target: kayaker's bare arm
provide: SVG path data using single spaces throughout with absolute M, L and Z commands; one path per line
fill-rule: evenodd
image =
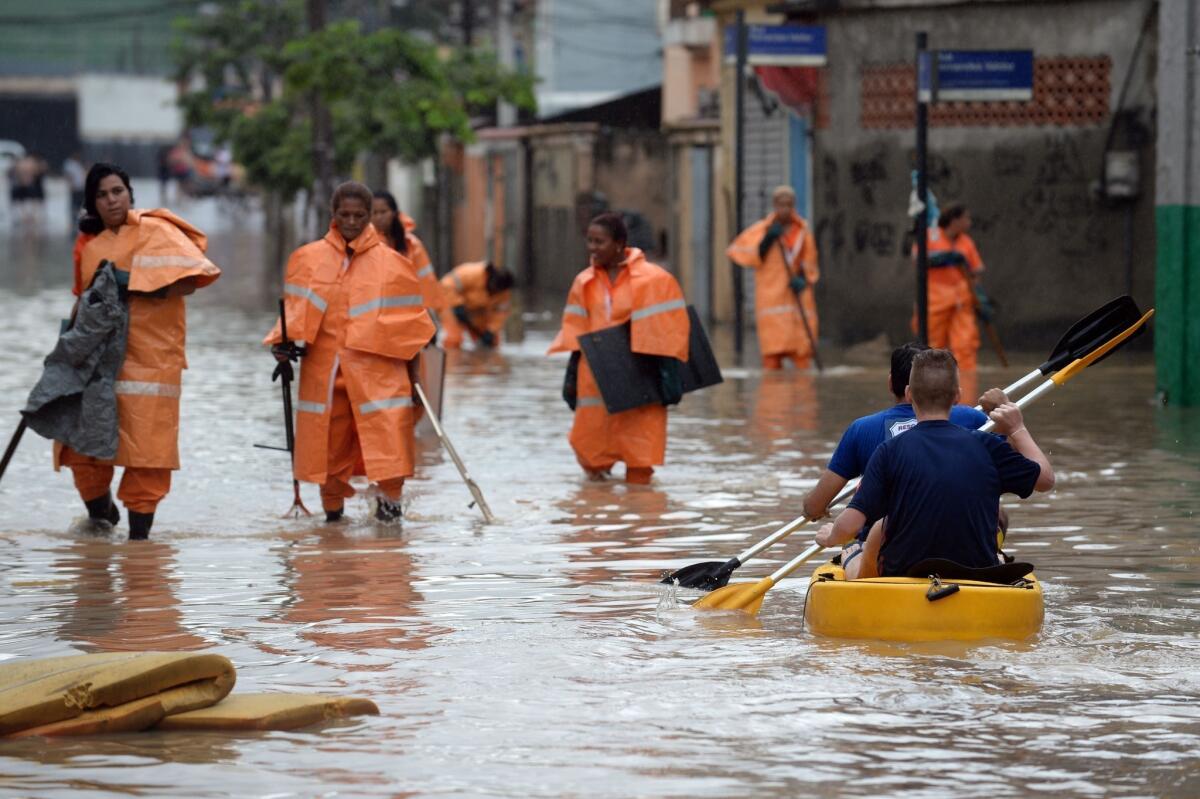
M 1051 464 L 1025 426 L 1020 408 L 1012 403 L 1004 403 L 991 412 L 990 416 L 995 422 L 994 433 L 1006 436 L 1010 445 L 1022 455 L 1038 464 L 1040 468 L 1039 475 L 1034 487 L 1036 491 L 1043 492 L 1051 490 L 1055 483 L 1055 476 Z
M 816 542 L 825 547 L 832 547 L 841 546 L 853 539 L 866 522 L 866 516 L 859 510 L 852 508 L 846 508 L 838 516 L 832 524 L 827 524 L 822 527 L 815 538 Z
M 839 475 L 827 469 L 822 475 L 817 484 L 804 499 L 803 504 L 804 515 L 810 520 L 815 520 L 825 517 L 828 512 L 829 505 L 837 494 L 846 484 L 847 480 Z

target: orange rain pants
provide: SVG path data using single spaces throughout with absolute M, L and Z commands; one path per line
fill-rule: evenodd
M 548 352 L 579 351 L 578 335 L 620 325 L 631 319 L 631 346 L 634 352 L 687 360 L 690 324 L 682 291 L 672 274 L 646 260 L 641 250 L 628 247 L 624 266 L 613 283 L 604 268 L 589 267 L 579 274 L 571 287 L 561 328 Z M 608 413 L 585 355 L 579 363 L 576 410 L 569 440 L 579 462 L 589 473 L 606 472 L 618 461 L 625 462 L 627 482 L 648 484 L 655 465 L 664 463 L 667 435 L 667 407 L 651 404 L 614 414 Z
M 327 480 L 319 486 L 323 509 L 327 511 L 341 510 L 344 506 L 344 500 L 355 495 L 355 491 L 350 485 L 350 477 L 364 472 L 362 450 L 344 377 L 340 372 L 334 382 L 329 430 L 327 462 Z M 401 498 L 405 477 L 379 480 L 377 486 L 390 500 L 397 501 Z
M 928 309 L 927 313 L 928 343 L 930 347 L 950 350 L 957 360 L 960 372 L 972 372 L 976 370 L 980 340 L 973 300 L 973 288 L 957 265 L 929 268 L 927 283 Z M 983 262 L 973 241 L 965 232 L 951 242 L 943 229 L 929 231 L 928 251 L 931 255 L 936 252 L 957 251 L 965 257 L 970 273 L 975 274 L 982 270 Z M 917 323 L 914 316 L 914 332 Z
M 116 497 L 129 510 L 140 513 L 154 513 L 159 503 L 169 492 L 171 484 L 171 470 L 166 468 L 151 468 L 127 466 L 124 470 Z M 71 469 L 75 486 L 81 498 L 86 502 L 102 497 L 109 492 L 115 471 L 112 462 L 101 461 L 78 453 L 64 446 L 60 455 L 60 462 Z
M 816 241 L 807 222 L 797 214 L 793 214 L 791 222 L 781 237 L 782 248 L 777 243 L 769 248 L 765 256 L 759 256 L 759 247 L 774 219 L 773 215 L 758 221 L 741 233 L 727 249 L 727 256 L 742 267 L 754 269 L 755 285 L 756 325 L 764 369 L 781 369 L 785 358 L 791 359 L 797 368 L 807 368 L 811 365 L 812 345 L 819 335 L 819 322 L 813 289 L 820 277 Z M 789 284 L 792 277 L 803 273 L 807 285 L 798 297 L 804 313 L 800 313 L 796 296 Z

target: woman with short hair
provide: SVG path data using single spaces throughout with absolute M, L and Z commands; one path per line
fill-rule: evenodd
M 413 428 L 418 404 L 412 387 L 418 376 L 420 350 L 433 336 L 436 328 L 424 308 L 422 292 L 415 274 L 399 253 L 387 246 L 371 223 L 372 193 L 361 183 L 349 182 L 338 185 L 331 199 L 332 222 L 325 236 L 294 251 L 286 267 L 284 295 L 290 344 L 283 347 L 279 323 L 265 340 L 279 361 L 303 356 L 298 391 L 294 477 L 318 485 L 327 522 L 343 518 L 345 500 L 356 493 L 349 483 L 352 476 L 365 475 L 379 491 L 375 517 L 382 522 L 398 522 L 403 514 L 400 502 L 404 480 L 415 472 Z

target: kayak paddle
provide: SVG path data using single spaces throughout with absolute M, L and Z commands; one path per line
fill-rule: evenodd
M 1040 376 L 1048 375 L 1074 360 L 1081 359 L 1137 322 L 1142 315 L 1132 298 L 1126 295 L 1114 299 L 1079 320 L 1065 332 L 1045 362 L 1036 369 L 1004 389 L 1005 394 L 1010 394 Z M 806 516 L 799 516 L 766 538 L 727 561 L 706 561 L 686 566 L 665 576 L 661 582 L 665 584 L 677 583 L 681 587 L 712 591 L 727 584 L 732 573 L 750 559 L 787 537 L 810 521 Z M 857 481 L 851 481 L 830 503 L 830 508 L 850 495 L 857 486 Z
M 756 614 L 761 607 L 764 596 L 778 581 L 786 577 L 824 548 L 815 543 L 806 550 L 770 575 L 757 581 L 726 586 L 711 592 L 693 603 L 693 607 L 703 609 L 741 610 L 752 615 Z M 1017 406 L 1023 408 L 1052 389 L 1063 385 L 1082 370 L 1106 357 L 1144 329 L 1144 325 L 1155 312 L 1151 309 L 1139 318 L 1129 327 L 1117 334 L 1082 358 L 1076 359 L 1016 402 Z M 994 425 L 990 422 L 979 429 L 987 431 Z

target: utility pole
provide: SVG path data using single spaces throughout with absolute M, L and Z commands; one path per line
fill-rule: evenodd
M 745 74 L 747 58 L 748 38 L 744 10 L 737 10 L 736 15 L 735 105 L 734 165 L 734 202 L 735 230 L 731 232 L 735 236 L 740 234 L 744 225 L 743 203 L 744 197 L 744 130 Z M 732 263 L 735 312 L 735 350 L 740 362 L 744 347 L 744 292 L 741 267 Z
M 935 67 L 927 47 L 927 32 L 917 32 L 916 37 L 917 63 L 916 146 L 917 196 L 920 207 L 915 226 L 915 234 L 917 251 L 916 274 L 916 302 L 918 325 L 918 341 L 928 344 L 928 241 L 927 237 L 928 221 L 927 151 L 928 105 L 932 100 Z
M 313 200 L 317 223 L 317 235 L 322 234 L 329 221 L 328 203 L 333 190 L 333 151 L 331 115 L 319 93 L 314 91 L 309 98 L 312 118 L 312 163 L 314 175 Z M 307 20 L 310 33 L 315 33 L 324 29 L 327 21 L 327 0 L 307 0 Z
M 516 63 L 512 23 L 513 11 L 513 0 L 496 0 L 496 48 L 500 66 L 510 71 L 515 69 Z M 497 127 L 510 127 L 516 124 L 516 109 L 512 104 L 500 99 L 497 103 Z

